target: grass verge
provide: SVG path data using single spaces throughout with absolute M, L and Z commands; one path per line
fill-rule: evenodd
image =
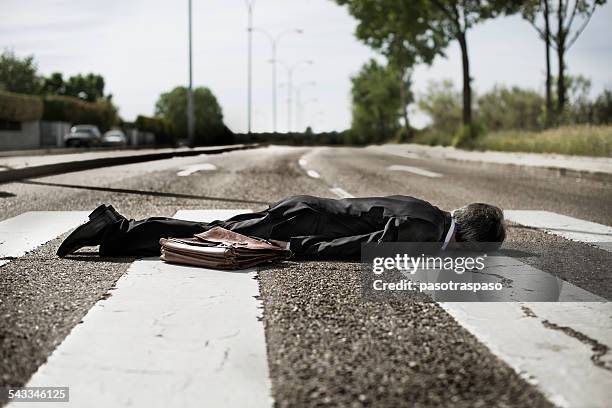
M 526 131 L 504 131 L 489 133 L 479 137 L 472 142 L 474 150 L 489 150 L 519 152 L 552 153 L 588 156 L 612 157 L 612 126 L 596 126 L 582 125 L 580 126 L 565 126 L 538 132 Z M 415 135 L 413 142 L 431 145 L 452 145 L 454 135 L 447 133 L 430 131 Z

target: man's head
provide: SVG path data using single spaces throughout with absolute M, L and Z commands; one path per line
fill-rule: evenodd
M 475 250 L 492 249 L 496 249 L 500 247 L 505 238 L 505 229 L 503 219 L 503 213 L 500 208 L 492 205 L 481 203 L 473 203 L 457 209 L 452 213 L 456 224 L 456 229 L 455 240 L 461 243 L 466 248 Z M 483 245 L 479 243 L 495 243 L 495 245 Z

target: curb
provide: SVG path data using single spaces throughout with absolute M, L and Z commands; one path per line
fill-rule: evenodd
M 166 152 L 138 154 L 131 156 L 107 157 L 58 163 L 43 165 L 3 171 L 0 171 L 0 184 L 31 178 L 54 175 L 99 168 L 113 166 L 137 163 L 158 160 L 169 159 L 175 157 L 182 157 L 195 156 L 203 154 L 218 154 L 232 151 L 250 149 L 264 146 L 261 144 L 233 145 L 209 148 L 210 147 Z
M 455 157 L 445 154 L 440 155 L 432 154 L 424 150 L 417 152 L 413 152 L 417 155 L 423 153 L 423 156 L 417 157 L 410 157 L 401 153 L 388 151 L 381 147 L 386 145 L 370 145 L 375 151 L 386 154 L 407 158 L 435 160 L 445 160 L 466 163 L 483 166 L 505 166 L 523 171 L 530 174 L 536 174 L 539 172 L 548 172 L 551 176 L 593 180 L 600 182 L 608 183 L 612 182 L 612 172 L 598 169 L 583 169 L 572 167 L 564 167 L 563 165 L 549 164 L 533 164 L 506 162 L 500 162 L 489 160 L 480 160 L 476 158 Z M 483 151 L 483 153 L 489 152 L 497 154 L 510 153 L 518 153 L 516 152 L 488 151 Z M 528 152 L 522 152 L 526 154 L 532 154 Z M 600 159 L 596 156 L 595 160 Z

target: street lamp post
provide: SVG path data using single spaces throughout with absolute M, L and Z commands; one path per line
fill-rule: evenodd
M 274 36 L 267 31 L 261 28 L 254 28 L 253 31 L 257 31 L 263 34 L 271 41 L 272 53 L 272 58 L 270 61 L 272 64 L 272 94 L 273 116 L 273 130 L 275 134 L 277 131 L 277 83 L 276 66 L 277 60 L 276 55 L 277 49 L 277 45 L 280 38 L 287 34 L 294 33 L 300 34 L 304 31 L 300 29 L 289 29 L 281 32 Z
M 248 134 L 251 135 L 252 107 L 252 33 L 253 29 L 252 24 L 252 11 L 255 0 L 246 0 L 248 11 L 248 61 L 247 68 L 248 72 L 247 76 L 248 78 L 248 82 L 247 89 L 248 87 L 247 102 L 247 110 Z
M 314 101 L 312 100 L 307 101 L 303 104 L 301 100 L 301 93 L 303 89 L 307 86 L 316 86 L 316 81 L 307 81 L 296 87 L 295 91 L 296 99 L 296 108 L 297 114 L 296 121 L 298 129 L 302 128 L 303 123 L 304 111 L 304 107 L 305 103 Z
M 194 104 L 193 91 L 192 58 L 192 1 L 188 0 L 188 39 L 189 55 L 188 59 L 189 63 L 189 81 L 187 95 L 187 120 L 188 140 L 188 144 L 193 147 L 194 143 Z
M 286 64 L 281 61 L 277 61 L 287 69 L 288 75 L 287 89 L 288 93 L 287 104 L 287 112 L 288 116 L 287 120 L 288 124 L 288 132 L 292 132 L 292 101 L 293 103 L 292 96 L 293 91 L 292 86 L 292 81 L 293 73 L 294 69 L 300 65 L 307 64 L 311 65 L 314 62 L 311 60 L 301 60 L 297 62 L 290 66 Z

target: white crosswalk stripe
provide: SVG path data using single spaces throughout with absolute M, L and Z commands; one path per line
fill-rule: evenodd
M 33 211 L 23 213 L 17 216 L 0 222 L 0 266 L 10 262 L 10 259 L 20 257 L 86 221 L 90 211 Z
M 255 269 L 231 272 L 166 264 L 155 257 L 134 262 L 118 282 L 110 297 L 97 303 L 32 377 L 27 386 L 70 386 L 70 406 L 105 407 L 145 406 L 150 407 L 180 406 L 185 407 L 218 406 L 272 407 L 263 323 L 257 319 L 261 313 Z M 227 218 L 245 210 L 178 211 L 176 218 L 204 221 Z
M 563 215 L 547 211 L 521 210 L 504 210 L 504 216 L 506 220 L 528 227 L 540 229 L 548 233 L 560 236 L 569 240 L 586 243 L 607 251 L 612 252 L 612 227 Z

